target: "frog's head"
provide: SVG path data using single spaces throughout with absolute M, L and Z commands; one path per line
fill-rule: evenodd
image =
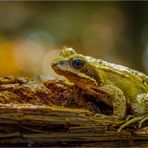
M 95 72 L 91 67 L 90 63 L 88 62 L 86 57 L 84 55 L 78 54 L 71 48 L 68 48 L 64 47 L 61 52 L 60 56 L 53 61 L 51 65 L 52 65 L 52 67 L 55 71 L 57 73 L 64 76 L 72 82 L 78 86 L 82 88 L 96 87 L 97 85 L 97 83 L 95 79 Z

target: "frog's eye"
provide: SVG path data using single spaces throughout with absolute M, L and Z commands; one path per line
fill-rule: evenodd
M 78 69 L 82 68 L 84 65 L 84 60 L 76 57 L 77 58 L 73 58 L 72 61 L 72 66 Z

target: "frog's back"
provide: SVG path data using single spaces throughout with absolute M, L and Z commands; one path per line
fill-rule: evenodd
M 138 71 L 128 68 L 128 67 L 115 64 L 110 63 L 106 65 L 110 66 L 116 71 L 120 72 L 126 76 L 127 76 L 127 79 L 129 77 L 131 81 L 132 81 L 140 85 L 144 85 L 143 86 L 148 88 L 148 76 L 147 76 L 144 74 Z
M 108 72 L 109 74 L 114 73 L 114 74 L 118 74 L 119 78 L 121 75 L 121 77 L 125 77 L 131 81 L 138 86 L 140 86 L 147 90 L 148 92 L 148 76 L 147 76 L 144 74 L 135 70 L 128 68 L 128 67 L 116 64 L 107 62 L 100 59 L 96 59 L 91 57 L 86 58 L 94 64 L 92 65 L 96 65 L 95 66 L 99 68 L 97 69 L 102 69 L 104 71 Z

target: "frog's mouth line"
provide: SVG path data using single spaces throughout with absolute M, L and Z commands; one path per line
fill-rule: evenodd
M 53 67 L 56 73 L 65 77 L 71 82 L 72 82 L 76 85 L 77 85 L 81 88 L 87 88 L 94 87 L 98 87 L 98 85 L 96 81 L 92 79 L 85 75 L 84 76 L 83 74 L 81 78 L 76 72 L 65 71 L 58 69 L 60 68 L 54 67 Z
M 92 96 L 96 96 L 96 97 L 98 96 L 103 97 L 104 95 L 104 93 L 107 95 L 107 93 L 106 93 L 101 91 L 103 90 L 98 89 L 99 87 L 96 81 L 87 77 L 88 76 L 81 77 L 76 73 L 75 73 L 68 71 L 64 72 L 66 71 L 59 70 L 59 68 L 55 68 L 57 69 L 53 69 L 55 70 L 57 74 L 61 75 L 68 79 L 69 81 L 73 83 L 77 86 L 79 87 L 86 92 L 88 92 L 88 94 L 92 94 L 90 95 L 95 94 Z M 110 95 L 109 93 L 108 95 Z

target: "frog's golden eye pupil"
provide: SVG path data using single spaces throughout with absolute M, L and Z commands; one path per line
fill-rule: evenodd
M 84 61 L 83 60 L 78 58 L 74 58 L 73 60 L 72 58 L 72 65 L 76 68 L 82 68 L 84 65 Z

